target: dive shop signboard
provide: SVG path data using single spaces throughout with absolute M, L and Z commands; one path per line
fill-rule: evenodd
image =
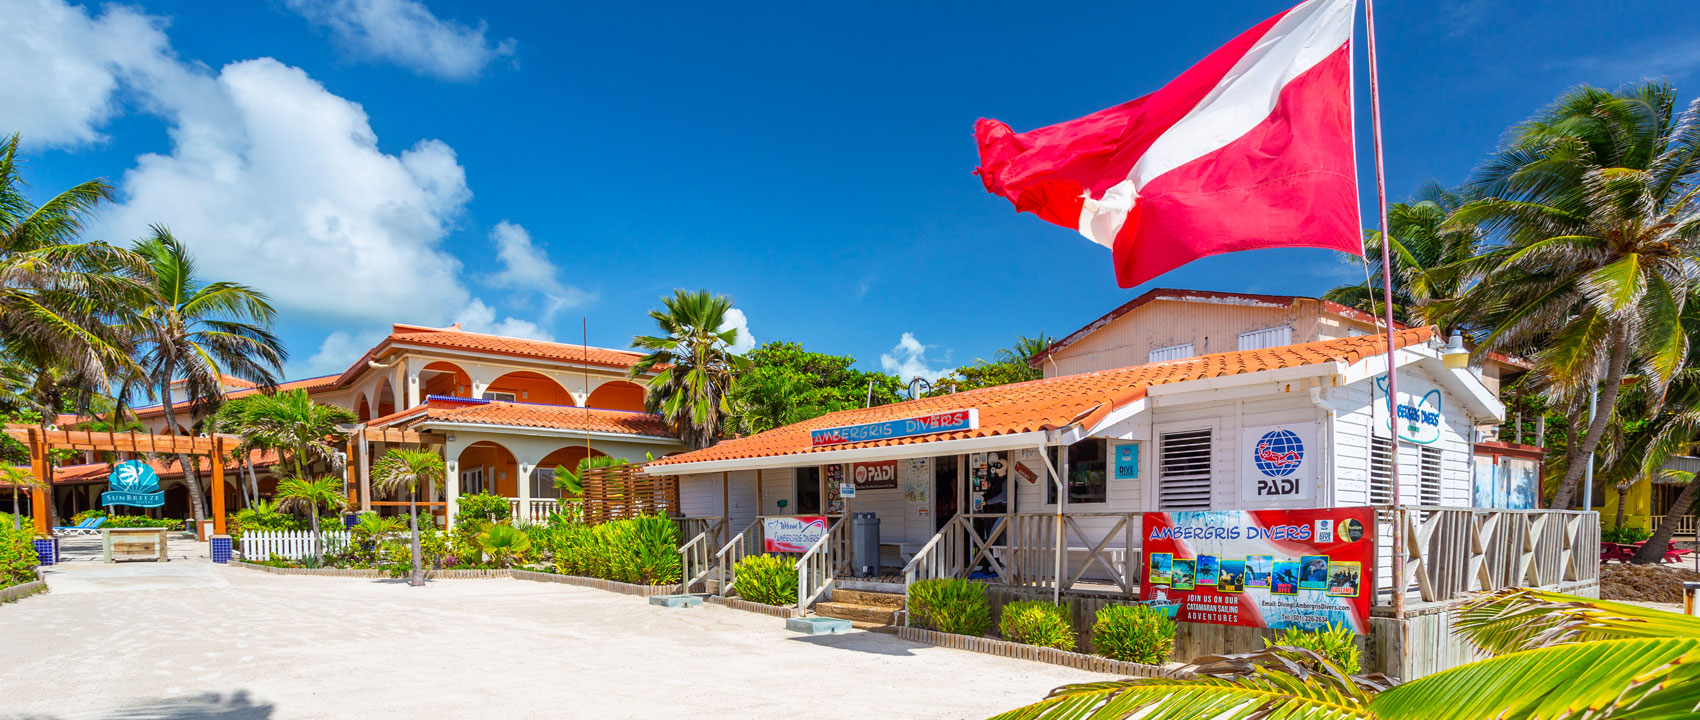
M 893 489 L 897 487 L 898 460 L 857 463 L 851 466 L 851 476 L 854 486 L 858 490 Z
M 1309 506 L 1316 497 L 1315 423 L 1294 423 L 1290 424 L 1248 428 L 1242 431 L 1241 495 L 1250 507 L 1267 507 L 1271 502 L 1302 501 Z
M 811 431 L 811 446 L 818 447 L 918 436 L 978 429 L 977 409 L 970 408 L 882 422 L 825 428 Z
M 764 551 L 771 553 L 804 553 L 823 537 L 827 528 L 827 518 L 823 516 L 789 516 L 763 518 L 764 542 Z
M 1144 513 L 1146 561 L 1142 572 L 1141 599 L 1180 603 L 1177 620 L 1251 627 L 1321 629 L 1330 624 L 1343 625 L 1360 634 L 1367 632 L 1374 572 L 1374 510 L 1368 507 L 1286 510 Z

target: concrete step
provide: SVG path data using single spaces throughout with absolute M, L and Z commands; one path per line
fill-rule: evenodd
M 831 599 L 835 602 L 884 608 L 897 609 L 904 607 L 906 599 L 904 595 L 898 594 L 834 588 Z
M 820 602 L 815 605 L 814 612 L 820 616 L 847 620 L 857 623 L 887 625 L 895 623 L 895 610 L 891 608 L 870 606 L 838 602 Z

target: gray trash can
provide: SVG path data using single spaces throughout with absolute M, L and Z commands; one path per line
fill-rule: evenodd
M 857 577 L 872 577 L 878 574 L 880 550 L 879 516 L 872 512 L 852 513 L 852 570 Z

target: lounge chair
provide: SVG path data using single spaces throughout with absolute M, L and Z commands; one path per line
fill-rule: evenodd
M 85 520 L 73 526 L 54 528 L 54 535 L 61 536 L 98 535 L 100 526 L 107 520 L 103 517 L 93 517 Z

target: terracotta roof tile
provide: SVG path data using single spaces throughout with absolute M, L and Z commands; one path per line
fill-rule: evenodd
M 1350 364 L 1385 351 L 1385 341 L 1377 334 L 1257 350 L 1220 353 L 1173 361 L 1043 379 L 909 401 L 877 407 L 842 411 L 747 437 L 723 441 L 713 447 L 654 460 L 650 466 L 765 457 L 858 448 L 888 446 L 993 436 L 1059 428 L 1078 422 L 1091 425 L 1111 411 L 1144 397 L 1148 387 L 1166 384 L 1338 361 Z M 978 409 L 979 427 L 975 430 L 936 434 L 918 438 L 899 438 L 812 448 L 810 430 L 901 419 L 966 408 Z M 1434 327 L 1403 330 L 1396 336 L 1399 348 L 1421 343 L 1437 337 Z
M 302 389 L 312 392 L 333 387 L 338 379 L 337 374 L 278 383 L 276 391 L 288 391 Z M 136 416 L 140 418 L 156 417 L 163 414 L 163 404 L 156 404 L 132 409 Z M 257 388 L 234 390 L 226 393 L 227 400 L 262 392 Z M 185 410 L 192 404 L 186 401 L 180 401 L 173 404 L 174 409 Z
M 460 330 L 458 325 L 447 328 L 430 328 L 397 324 L 393 327 L 392 332 L 381 344 L 404 343 L 451 349 L 496 353 L 531 358 L 597 365 L 624 369 L 632 367 L 644 356 L 640 353 L 612 349 L 467 332 Z
M 428 403 L 369 422 L 370 427 L 393 424 L 415 425 L 434 422 L 516 426 L 545 429 L 571 430 L 653 437 L 672 437 L 661 417 L 649 413 L 527 403 L 434 397 Z

